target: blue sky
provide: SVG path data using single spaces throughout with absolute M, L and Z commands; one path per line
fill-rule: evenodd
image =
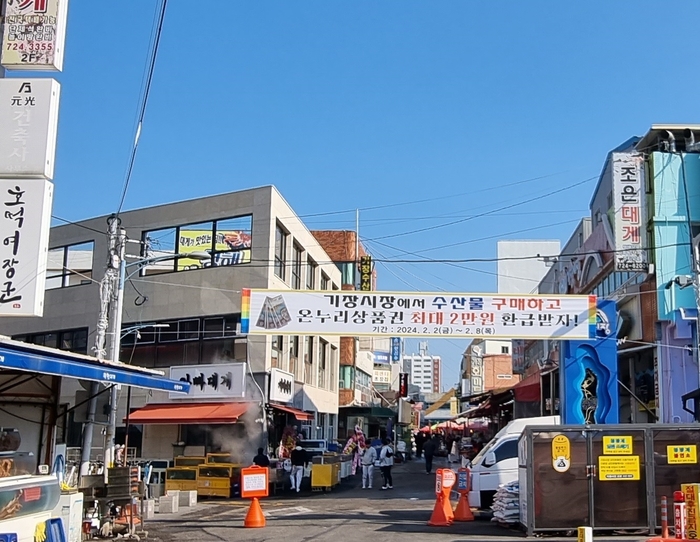
M 642 135 L 652 123 L 697 123 L 695 91 L 700 85 L 693 41 L 700 15 L 700 2 L 683 1 L 666 6 L 652 1 L 526 2 L 413 1 L 403 0 L 332 2 L 325 0 L 248 2 L 229 0 L 213 3 L 172 0 L 168 5 L 152 89 L 125 209 L 134 208 L 274 183 L 299 215 L 331 214 L 306 218 L 309 228 L 354 229 L 354 212 L 335 212 L 361 208 L 361 236 L 378 259 L 399 260 L 407 250 L 431 258 L 494 258 L 497 238 L 567 238 L 579 217 L 587 213 L 594 179 L 553 195 L 546 195 L 598 175 L 607 151 L 633 135 Z M 128 162 L 157 1 L 101 2 L 71 1 L 64 71 L 56 76 L 62 84 L 54 214 L 69 221 L 116 211 Z M 410 264 L 378 263 L 380 290 L 495 291 L 496 263 L 451 266 L 439 263 Z M 444 356 L 446 387 L 457 381 L 459 359 L 466 341 L 430 341 L 430 352 Z M 487 212 L 493 213 L 442 228 L 444 223 Z M 497 209 L 533 198 L 539 199 L 502 211 Z M 408 341 L 407 350 L 416 350 L 416 341 Z

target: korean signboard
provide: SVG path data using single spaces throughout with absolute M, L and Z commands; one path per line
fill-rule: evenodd
M 637 455 L 602 455 L 598 457 L 599 467 L 599 477 L 600 481 L 636 481 L 640 480 L 640 457 Z
M 631 455 L 633 452 L 633 440 L 632 436 L 603 436 L 603 455 Z
M 197 365 L 170 367 L 170 380 L 179 380 L 190 384 L 189 393 L 186 395 L 171 393 L 169 398 L 182 399 L 228 398 L 243 398 L 245 394 L 245 377 L 246 363 L 232 363 L 226 364 Z
M 667 456 L 668 464 L 697 464 L 697 445 L 669 445 L 667 448 Z
M 3 27 L 2 48 L 0 55 L 0 64 L 7 69 L 37 71 L 41 70 L 62 71 L 67 18 L 68 0 L 3 0 L 5 19 Z
M 526 367 L 525 364 L 525 341 L 520 339 L 513 339 L 512 342 L 512 374 L 525 374 Z
M 270 381 L 269 400 L 274 402 L 287 403 L 291 402 L 293 400 L 294 390 L 294 375 L 276 368 L 271 368 Z
M 400 362 L 402 357 L 402 339 L 399 337 L 391 337 L 391 362 Z
M 34 179 L 0 179 L 0 206 L 2 210 L 0 217 L 0 236 L 2 240 L 0 247 L 0 316 L 42 316 L 43 312 L 46 271 L 53 191 L 53 185 L 49 181 Z
M 471 390 L 471 394 L 478 394 L 484 392 L 484 373 L 483 369 L 484 365 L 483 357 L 473 354 L 470 356 Z
M 379 292 L 340 292 L 336 293 L 301 290 L 262 290 L 244 289 L 242 304 L 242 332 L 252 334 L 271 334 L 365 336 L 463 337 L 512 338 L 544 339 L 552 336 L 567 339 L 587 339 L 595 337 L 596 323 L 596 296 L 513 295 Z
M 645 188 L 643 162 L 643 155 L 636 153 L 612 153 L 612 166 L 614 206 L 615 262 L 615 269 L 621 271 L 645 271 L 649 268 L 645 248 Z
M 387 352 L 373 351 L 373 364 L 383 364 L 387 365 L 390 364 L 390 354 Z
M 58 119 L 60 84 L 53 79 L 38 79 L 6 78 L 0 80 L 0 177 L 53 179 Z
M 218 231 L 214 234 L 213 230 L 188 230 L 181 228 L 179 233 L 178 250 L 180 254 L 196 253 L 201 254 L 211 252 L 213 238 L 215 234 L 214 257 L 214 266 L 228 266 L 251 262 L 251 233 L 240 231 Z M 189 258 L 178 258 L 178 270 L 196 269 L 211 266 L 211 261 Z
M 371 256 L 362 256 L 360 259 L 360 291 L 372 291 L 372 261 Z

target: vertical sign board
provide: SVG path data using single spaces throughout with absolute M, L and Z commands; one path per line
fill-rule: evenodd
M 517 374 L 524 375 L 526 367 L 525 366 L 525 341 L 521 339 L 514 339 L 511 341 L 512 363 L 512 370 L 513 374 Z
M 484 392 L 483 366 L 483 357 L 472 354 L 471 356 L 471 394 L 478 394 Z
M 0 80 L 0 177 L 53 179 L 58 119 L 60 85 L 56 80 L 48 78 L 41 79 L 5 78 Z
M 45 180 L 31 179 L 0 179 L 0 237 L 2 241 L 0 245 L 0 316 L 43 316 L 44 296 L 53 192 L 53 184 Z
M 645 241 L 646 225 L 644 213 L 645 207 L 644 203 L 645 191 L 643 157 L 640 153 L 612 153 L 612 167 L 614 206 L 615 270 L 620 271 L 647 271 L 648 263 L 645 248 Z
M 372 261 L 371 256 L 362 256 L 360 259 L 360 291 L 372 291 Z
M 399 337 L 391 337 L 391 362 L 400 362 L 402 357 L 402 339 Z
M 686 506 L 685 510 L 686 514 L 686 538 L 690 540 L 696 540 L 700 539 L 699 525 L 700 521 L 700 509 L 698 505 L 698 501 L 700 496 L 700 484 L 694 483 L 696 484 L 681 484 L 681 490 L 683 494 Z
M 3 0 L 5 19 L 2 31 L 2 50 L 0 54 L 0 64 L 9 70 L 48 71 L 61 71 L 63 65 L 64 47 L 66 31 L 68 0 Z

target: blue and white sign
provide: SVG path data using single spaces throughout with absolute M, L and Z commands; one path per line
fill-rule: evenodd
M 374 360 L 374 364 L 386 364 L 386 365 L 390 364 L 390 354 L 387 352 L 374 351 L 373 354 Z
M 391 361 L 396 362 L 401 362 L 402 346 L 402 341 L 400 337 L 391 337 Z
M 468 482 L 468 478 L 469 472 L 465 470 L 459 469 L 457 475 L 457 491 L 467 491 L 468 487 L 469 487 Z

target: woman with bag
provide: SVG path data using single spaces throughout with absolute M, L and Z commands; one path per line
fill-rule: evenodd
M 384 439 L 380 454 L 380 468 L 384 481 L 383 490 L 389 489 L 393 489 L 393 480 L 391 470 L 394 462 L 393 459 L 394 452 L 389 439 Z

